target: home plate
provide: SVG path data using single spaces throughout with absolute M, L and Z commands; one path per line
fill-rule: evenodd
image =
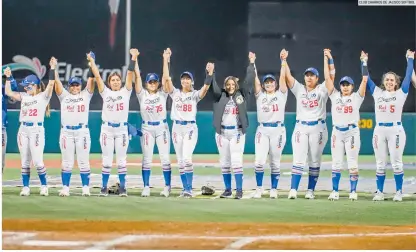
M 88 242 L 80 241 L 60 241 L 34 240 L 28 240 L 23 242 L 23 245 L 30 246 L 42 246 L 61 247 L 80 246 L 84 246 L 89 244 Z

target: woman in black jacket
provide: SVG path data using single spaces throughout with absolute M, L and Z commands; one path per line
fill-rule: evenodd
M 225 79 L 223 88 L 219 87 L 214 78 L 212 83 L 214 95 L 214 126 L 216 130 L 216 142 L 220 156 L 220 162 L 225 186 L 225 190 L 220 198 L 232 198 L 231 181 L 231 167 L 233 170 L 236 182 L 236 199 L 241 199 L 243 194 L 242 188 L 243 180 L 243 156 L 245 141 L 245 134 L 249 124 L 248 120 L 246 103 L 249 95 L 249 87 L 254 86 L 255 76 L 255 54 L 250 52 L 249 57 L 250 64 L 247 68 L 246 78 L 243 84 L 240 86 L 236 77 L 230 76 Z

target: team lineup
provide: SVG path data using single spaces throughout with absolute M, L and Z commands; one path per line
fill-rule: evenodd
M 381 79 L 382 83 L 378 87 L 371 79 L 368 68 L 368 54 L 362 51 L 360 57 L 362 78 L 359 84 L 346 75 L 335 84 L 335 65 L 330 49 L 323 49 L 324 67 L 323 83 L 319 84 L 320 74 L 316 68 L 311 67 L 304 70 L 304 84 L 298 82 L 291 74 L 288 62 L 289 52 L 284 49 L 280 52 L 281 67 L 279 77 L 269 74 L 259 78 L 255 64 L 256 56 L 252 51 L 248 55 L 249 64 L 243 81 L 234 76 L 228 76 L 222 85 L 217 83 L 214 63 L 208 62 L 205 69 L 206 75 L 202 88 L 195 91 L 193 73 L 186 71 L 180 75 L 181 88 L 175 87 L 170 76 L 170 60 L 173 52 L 168 48 L 163 53 L 163 71 L 161 79 L 156 73 L 148 73 L 143 84 L 138 61 L 139 50 L 130 48 L 131 59 L 128 67 L 124 86 L 121 77 L 117 72 L 110 74 L 106 80 L 102 80 L 93 51 L 87 54 L 89 69 L 86 86 L 82 90 L 83 80 L 77 77 L 71 77 L 66 90 L 59 79 L 57 58 L 50 58 L 49 80 L 46 86 L 36 75 L 28 75 L 20 84 L 26 92 L 17 92 L 17 83 L 8 67 L 3 71 L 6 78 L 3 88 L 2 143 L 3 171 L 7 141 L 7 97 L 21 102 L 17 141 L 21 158 L 22 196 L 30 196 L 30 166 L 36 167 L 41 184 L 40 195 L 49 195 L 43 156 L 45 142 L 44 119 L 49 116 L 49 102 L 54 90 L 61 104 L 61 129 L 59 143 L 62 155 L 62 187 L 59 196 L 70 196 L 70 182 L 76 156 L 81 178 L 83 196 L 90 196 L 90 169 L 89 156 L 91 145 L 90 131 L 88 127 L 89 105 L 96 87 L 103 100 L 100 142 L 102 153 L 102 184 L 100 196 L 108 196 L 109 188 L 108 183 L 115 154 L 121 196 L 126 198 L 127 152 L 130 137 L 139 136 L 143 155 L 142 161 L 143 197 L 150 197 L 150 180 L 154 145 L 158 148 L 165 186 L 159 195 L 169 197 L 171 190 L 171 174 L 170 145 L 172 141 L 176 155 L 183 189 L 180 197 L 192 198 L 195 194 L 192 189 L 194 171 L 192 157 L 198 138 L 198 129 L 196 119 L 197 105 L 209 91 L 213 93 L 213 123 L 225 190 L 220 198 L 233 198 L 232 173 L 235 180 L 235 199 L 243 198 L 243 157 L 248 125 L 247 100 L 251 95 L 256 98 L 258 124 L 254 140 L 255 148 L 254 170 L 257 186 L 252 198 L 261 198 L 263 193 L 264 167 L 269 159 L 271 174 L 270 198 L 278 198 L 278 187 L 282 152 L 286 144 L 285 109 L 289 90 L 294 94 L 296 101 L 296 124 L 291 138 L 293 158 L 289 199 L 296 199 L 303 171 L 309 169 L 306 199 L 313 199 L 320 172 L 323 150 L 329 139 L 332 158 L 332 190 L 328 200 L 339 200 L 339 186 L 345 154 L 350 180 L 350 200 L 358 200 L 357 188 L 359 177 L 358 157 L 360 149 L 359 110 L 367 91 L 374 98 L 376 124 L 373 135 L 373 145 L 376 161 L 376 191 L 373 201 L 382 201 L 387 162 L 390 155 L 396 186 L 394 201 L 402 201 L 402 189 L 404 172 L 402 159 L 406 141 L 406 134 L 401 122 L 402 110 L 412 82 L 416 89 L 416 75 L 414 71 L 414 51 L 408 50 L 405 55 L 407 66 L 403 81 L 395 72 L 386 72 Z M 133 88 L 139 103 L 142 122 L 140 131 L 128 124 L 129 105 Z M 332 135 L 328 136 L 326 120 L 326 104 L 330 98 L 333 124 Z M 169 95 L 172 100 L 171 119 L 173 123 L 171 131 L 168 126 L 166 104 Z

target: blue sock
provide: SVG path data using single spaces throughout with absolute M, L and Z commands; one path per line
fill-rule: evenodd
M 147 186 L 149 186 L 150 182 L 150 178 L 151 170 L 143 170 L 142 168 L 142 176 L 145 188 Z
M 44 174 L 38 174 L 41 184 L 42 185 L 47 185 L 46 174 L 47 173 L 42 173 Z
M 29 187 L 30 174 L 22 174 L 22 182 L 24 187 Z
M 301 175 L 300 174 L 292 174 L 291 177 L 291 189 L 299 190 L 298 189 L 300 183 L 301 177 Z
M 400 174 L 394 174 L 394 177 L 396 185 L 396 191 L 402 191 L 403 180 L 404 174 L 402 173 Z
M 106 174 L 102 173 L 102 185 L 103 187 L 107 187 L 110 174 Z
M 89 186 L 89 179 L 90 173 L 81 173 L 80 176 L 81 176 L 82 186 Z
M 381 192 L 383 192 L 384 188 L 385 176 L 385 174 L 381 175 L 376 175 L 377 189 Z
M 350 180 L 351 192 L 356 192 L 357 184 L 358 184 L 358 180 L 359 176 L 357 175 L 350 175 Z
M 231 190 L 231 178 L 232 178 L 230 173 L 228 174 L 223 174 L 223 178 L 226 190 L 229 189 L 227 190 Z
M 165 182 L 166 187 L 167 186 L 170 186 L 171 184 L 171 170 L 163 170 L 163 174 Z
M 271 188 L 273 189 L 277 189 L 278 183 L 280 177 L 280 173 L 272 173 L 271 176 Z
M 69 187 L 71 176 L 72 174 L 73 173 L 69 172 L 65 171 L 67 172 L 62 172 L 62 180 L 63 186 L 67 186 Z
M 193 172 L 185 172 L 186 179 L 187 183 L 187 189 L 188 191 L 192 191 L 193 174 Z
M 120 187 L 123 188 L 125 188 L 126 184 L 126 174 L 118 174 L 120 183 Z
M 332 178 L 333 190 L 337 192 L 338 192 L 339 188 L 339 184 L 341 176 L 341 175 L 340 171 L 332 171 Z
M 182 180 L 183 189 L 186 190 L 187 190 L 187 179 L 185 173 L 181 173 L 183 174 L 180 174 L 181 182 Z
M 235 174 L 234 177 L 235 175 L 236 185 L 236 190 L 242 190 L 243 186 L 242 188 L 243 184 L 243 174 Z
M 308 190 L 313 190 L 314 192 L 317 182 L 317 181 L 319 177 L 319 173 L 320 167 L 309 167 L 309 177 L 308 186 Z
M 264 171 L 256 171 L 255 173 L 257 185 L 259 187 L 261 187 L 263 182 Z

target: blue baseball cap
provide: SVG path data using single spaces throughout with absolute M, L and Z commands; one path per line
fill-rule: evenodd
M 271 74 L 268 74 L 264 76 L 262 80 L 263 84 L 267 79 L 271 79 L 275 81 L 276 81 L 276 80 L 275 76 Z
M 41 81 L 40 80 L 36 75 L 32 74 L 33 75 L 30 75 L 24 78 L 24 79 L 20 84 L 20 85 L 25 87 L 31 84 L 40 85 Z
M 318 70 L 312 67 L 308 68 L 305 70 L 304 75 L 309 72 L 310 72 L 317 76 L 318 77 L 319 77 L 319 73 Z
M 159 82 L 159 78 L 157 74 L 155 73 L 149 73 L 148 75 L 147 73 L 146 79 L 146 83 L 151 82 L 149 81 L 154 81 L 154 80 Z
M 194 78 L 192 74 L 193 73 L 191 73 L 187 71 L 183 72 L 180 76 L 180 78 L 181 78 L 186 75 L 189 76 L 192 81 L 193 82 L 194 82 Z
M 340 85 L 344 82 L 348 82 L 346 83 L 350 84 L 354 85 L 354 82 L 352 78 L 348 76 L 345 76 L 341 78 L 339 82 L 339 86 Z
M 82 79 L 78 77 L 73 77 L 69 79 L 68 84 L 70 85 L 77 84 L 82 85 Z

